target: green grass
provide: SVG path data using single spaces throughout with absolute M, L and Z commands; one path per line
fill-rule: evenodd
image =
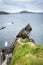
M 30 45 L 26 44 L 22 45 L 24 46 L 20 45 L 17 41 L 14 49 L 12 58 L 10 63 L 8 64 L 11 65 L 43 65 L 43 46 L 38 44 L 39 45 L 35 44 L 37 45 L 33 47 Z M 22 43 L 27 42 L 31 42 L 27 39 L 21 39 L 21 42 L 24 42 Z
M 20 41 L 23 43 L 31 42 L 35 43 L 36 42 L 32 39 L 26 38 L 25 39 L 21 38 Z
M 25 38 L 24 40 L 22 37 L 20 41 L 23 43 L 26 43 L 30 41 L 29 39 Z

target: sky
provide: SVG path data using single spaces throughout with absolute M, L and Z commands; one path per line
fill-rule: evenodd
M 30 11 L 33 12 L 43 12 L 43 0 L 0 0 L 0 11 L 6 11 L 12 13 L 18 12 L 24 10 Z

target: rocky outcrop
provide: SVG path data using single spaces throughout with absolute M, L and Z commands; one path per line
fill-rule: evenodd
M 31 32 L 32 30 L 32 28 L 30 24 L 26 24 L 28 25 L 24 28 L 26 31 L 27 32 Z
M 16 37 L 19 38 L 20 37 L 24 38 L 28 37 L 27 32 L 26 33 L 25 29 L 22 29 L 18 34 Z
M 16 37 L 20 38 L 18 37 L 27 38 L 30 37 L 27 35 L 31 32 L 32 28 L 29 23 L 27 26 L 20 31 Z
M 5 27 L 1 27 L 0 30 L 7 28 Z

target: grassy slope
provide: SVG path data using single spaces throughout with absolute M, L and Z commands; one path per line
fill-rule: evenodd
M 21 45 L 17 42 L 16 41 L 16 45 L 14 49 L 13 54 L 11 61 L 9 65 L 43 65 L 43 46 L 39 45 L 35 45 L 33 48 L 32 46 L 28 44 L 24 44 L 23 46 Z M 25 39 L 21 39 L 21 42 L 25 43 L 24 42 L 26 43 L 31 41 L 29 40 L 25 41 L 27 40 Z

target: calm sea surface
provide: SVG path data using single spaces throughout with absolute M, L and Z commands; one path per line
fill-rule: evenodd
M 29 23 L 30 23 L 32 27 L 32 31 L 30 35 L 30 37 L 34 39 L 38 44 L 43 44 L 43 14 L 37 14 L 29 13 L 27 14 L 10 14 L 4 15 L 0 15 L 0 28 L 4 26 L 6 26 L 6 28 L 2 30 L 0 30 L 0 48 L 6 46 L 6 45 L 9 46 L 10 46 L 12 42 L 15 38 L 16 36 L 23 27 L 24 27 Z M 14 24 L 11 24 L 11 22 L 14 22 Z M 7 44 L 5 44 L 5 43 L 6 43 Z

